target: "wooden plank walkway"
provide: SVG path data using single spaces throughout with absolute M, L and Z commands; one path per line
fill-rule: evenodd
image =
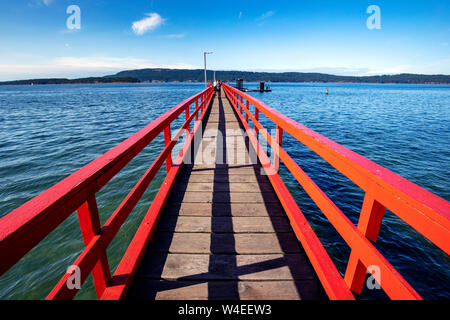
M 244 138 L 238 118 L 226 97 L 222 94 L 222 98 L 216 96 L 203 124 L 202 152 L 196 152 L 193 164 L 184 166 L 161 217 L 156 234 L 144 257 L 128 295 L 129 299 L 317 299 L 327 299 L 321 285 L 304 251 L 294 235 L 287 217 L 267 177 L 262 174 L 261 168 Z M 222 137 L 226 137 L 224 144 Z

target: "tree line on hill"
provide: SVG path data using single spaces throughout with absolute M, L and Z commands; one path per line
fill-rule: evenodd
M 137 83 L 141 81 L 137 78 L 129 77 L 89 77 L 87 78 L 70 79 L 62 78 L 35 79 L 24 80 L 20 80 L 0 82 L 0 85 L 31 85 L 54 84 L 81 84 L 104 83 Z
M 260 81 L 273 82 L 337 82 L 360 83 L 394 83 L 417 84 L 435 83 L 440 84 L 450 84 L 450 75 L 433 75 L 411 74 L 384 75 L 370 76 L 343 76 L 319 73 L 283 72 L 258 72 L 236 71 L 216 71 L 216 78 L 228 82 L 241 78 L 248 82 L 256 82 Z M 204 70 L 198 69 L 194 70 L 184 69 L 154 69 L 144 69 L 121 71 L 116 74 L 103 77 L 94 77 L 74 79 L 59 78 L 49 79 L 35 79 L 0 82 L 0 85 L 48 84 L 74 84 L 97 83 L 127 83 L 150 82 L 204 82 Z M 213 79 L 213 71 L 208 70 L 207 75 L 208 79 Z
M 430 75 L 408 74 L 370 76 L 342 76 L 318 73 L 284 72 L 279 73 L 271 72 L 223 71 L 216 71 L 216 78 L 225 81 L 234 81 L 239 78 L 243 79 L 247 82 L 267 81 L 268 82 L 344 82 L 367 83 L 439 83 L 450 84 L 450 75 Z M 204 70 L 199 69 L 195 70 L 167 69 L 141 69 L 133 70 L 123 71 L 109 77 L 131 77 L 139 79 L 142 82 L 150 82 L 154 81 L 167 82 L 200 82 L 204 81 Z M 207 75 L 208 79 L 213 79 L 213 71 L 208 70 Z

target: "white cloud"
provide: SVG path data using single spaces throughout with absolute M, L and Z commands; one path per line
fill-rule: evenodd
M 411 71 L 414 69 L 413 66 L 404 64 L 406 65 L 400 65 L 381 68 L 370 69 L 369 71 L 362 75 L 368 76 L 377 75 L 389 75 L 405 73 L 420 73 L 422 72 L 417 72 Z
M 346 67 L 319 67 L 315 68 L 303 69 L 297 70 L 298 72 L 317 73 L 321 73 L 337 75 L 348 76 L 357 76 L 364 75 L 370 71 L 368 68 Z
M 258 26 L 260 27 L 264 25 L 267 19 L 273 16 L 277 12 L 273 11 L 267 11 L 267 12 L 263 14 L 257 18 L 256 17 L 256 21 L 259 21 Z
M 448 59 L 443 59 L 424 64 L 412 65 L 399 65 L 380 67 L 378 68 L 374 67 L 370 68 L 366 67 L 327 67 L 297 68 L 281 69 L 259 68 L 242 70 L 242 71 L 263 72 L 295 72 L 318 73 L 322 73 L 346 76 L 364 76 L 385 75 L 389 75 L 405 73 L 422 74 L 430 75 L 437 74 L 443 74 L 450 75 L 450 58 Z
M 103 56 L 73 57 L 68 56 L 66 57 L 60 57 L 33 64 L 0 64 L 0 81 L 14 80 L 19 79 L 44 78 L 51 77 L 74 78 L 92 76 L 102 76 L 125 70 L 148 68 L 188 69 L 196 69 L 201 67 L 184 63 L 162 64 L 158 64 L 146 59 L 135 58 L 131 57 L 111 57 Z
M 263 14 L 255 20 L 260 21 L 261 21 L 266 19 L 274 15 L 277 12 L 270 10 L 272 11 L 267 11 L 267 12 Z
M 347 69 L 349 75 L 367 76 L 380 75 L 391 75 L 404 73 L 423 74 L 450 74 L 450 58 L 442 59 L 420 64 L 406 64 L 386 66 L 367 68 L 342 68 L 343 70 Z
M 149 13 L 147 18 L 144 18 L 138 21 L 133 22 L 132 27 L 132 29 L 136 35 L 142 35 L 147 32 L 155 29 L 161 25 L 165 20 L 157 13 Z
M 240 11 L 238 17 L 238 19 L 241 19 L 242 15 L 242 11 Z
M 39 7 L 43 5 L 48 6 L 49 6 L 55 1 L 53 0 L 32 0 L 28 1 L 28 6 L 31 7 Z

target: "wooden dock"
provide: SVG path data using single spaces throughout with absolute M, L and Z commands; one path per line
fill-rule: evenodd
M 421 300 L 421 296 L 373 245 L 377 240 L 385 213 L 387 209 L 444 252 L 450 255 L 450 203 L 445 200 L 295 121 L 253 97 L 222 82 L 222 97 L 217 97 L 211 86 L 184 100 L 102 155 L 6 215 L 0 218 L 0 277 L 4 274 L 76 211 L 85 247 L 47 296 L 46 300 L 73 299 L 84 282 L 92 275 L 97 298 L 103 300 L 140 299 L 265 299 L 313 299 L 352 300 L 363 291 L 369 267 L 377 266 L 372 275 L 375 279 L 382 274 L 382 280 L 377 282 L 390 299 Z M 302 169 L 282 146 L 286 135 L 310 149 L 365 192 L 357 227 Z M 280 175 L 273 172 L 281 162 L 307 194 L 350 249 L 345 275 L 341 274 L 312 228 Z M 164 148 L 102 226 L 100 220 L 96 195 L 135 157 L 153 142 L 154 150 L 161 149 L 154 143 L 160 135 L 164 135 Z M 113 275 L 108 260 L 107 249 L 159 171 L 165 167 L 167 174 Z M 260 116 L 276 127 L 275 137 L 271 135 L 260 121 Z M 273 161 L 269 157 L 260 141 L 270 144 Z M 262 165 L 272 175 L 266 176 L 261 169 Z M 259 150 L 257 157 L 253 148 Z
M 156 234 L 145 255 L 128 294 L 129 299 L 325 299 L 326 295 L 305 253 L 293 232 L 288 219 L 267 177 L 262 173 L 261 166 L 252 158 L 248 143 L 239 129 L 243 129 L 232 107 L 223 93 L 221 97 L 214 97 L 210 111 L 203 121 L 202 147 L 206 152 L 195 154 L 193 164 L 184 166 L 178 178 L 159 222 Z M 221 143 L 221 136 L 226 138 L 226 143 Z

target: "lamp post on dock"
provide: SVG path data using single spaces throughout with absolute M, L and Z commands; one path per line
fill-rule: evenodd
M 206 56 L 207 54 L 211 54 L 214 52 L 204 52 L 204 74 L 205 84 L 205 88 L 207 88 L 207 77 Z

